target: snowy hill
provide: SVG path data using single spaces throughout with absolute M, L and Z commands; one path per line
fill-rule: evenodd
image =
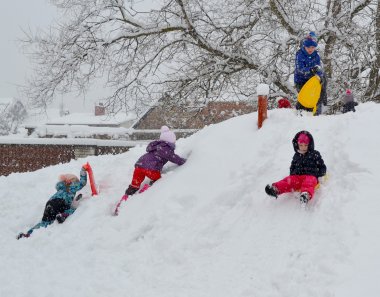
M 358 106 L 357 112 L 336 116 L 296 117 L 293 110 L 273 110 L 261 130 L 256 129 L 257 113 L 245 115 L 206 128 L 188 138 L 177 141 L 176 152 L 180 155 L 190 155 L 186 164 L 181 167 L 167 166 L 165 175 L 149 191 L 135 196 L 122 206 L 118 218 L 110 215 L 112 209 L 130 182 L 135 161 L 144 152 L 145 146 L 137 147 L 122 155 L 87 158 L 33 172 L 0 177 L 1 197 L 1 243 L 0 296 L 50 296 L 209 297 L 294 297 L 298 296 L 335 297 L 379 296 L 380 251 L 379 222 L 380 200 L 378 196 L 378 185 L 380 178 L 379 135 L 380 105 L 369 103 Z M 267 196 L 264 191 L 265 185 L 287 176 L 293 152 L 291 141 L 296 132 L 306 129 L 313 134 L 316 148 L 321 154 L 328 168 L 329 180 L 322 184 L 308 208 L 302 208 L 295 194 L 282 195 L 277 200 Z M 75 214 L 62 225 L 56 223 L 46 229 L 36 231 L 31 238 L 18 241 L 14 237 L 21 231 L 25 231 L 40 219 L 47 199 L 53 193 L 57 176 L 62 173 L 79 173 L 80 166 L 87 161 L 91 163 L 101 189 L 100 196 L 84 198 Z M 83 193 L 91 192 L 87 185 Z

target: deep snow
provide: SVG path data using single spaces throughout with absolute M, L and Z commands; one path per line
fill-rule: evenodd
M 135 161 L 146 149 L 141 145 L 122 155 L 91 157 L 29 173 L 20 173 L 0 178 L 1 196 L 0 221 L 1 227 L 0 296 L 55 296 L 204 297 L 273 297 L 320 296 L 335 297 L 380 296 L 380 256 L 379 217 L 380 201 L 378 194 L 380 176 L 379 137 L 380 105 L 368 103 L 357 106 L 357 112 L 342 115 L 313 117 L 309 116 L 297 117 L 294 110 L 272 110 L 260 131 L 256 127 L 257 113 L 241 116 L 206 128 L 188 138 L 177 141 L 177 154 L 184 156 L 189 155 L 187 163 L 180 167 L 173 165 L 166 166 L 163 178 L 147 191 L 130 199 L 122 206 L 118 217 L 111 216 L 111 211 L 130 182 Z M 279 180 L 288 174 L 293 151 L 291 141 L 296 132 L 305 129 L 313 134 L 316 148 L 321 154 L 328 168 L 329 179 L 322 184 L 308 208 L 302 208 L 295 194 L 282 195 L 277 200 L 264 194 L 265 184 Z M 54 193 L 54 186 L 59 173 L 79 173 L 80 168 L 87 160 L 91 163 L 101 191 L 98 197 L 90 197 L 89 185 L 82 191 L 87 197 L 82 200 L 75 214 L 62 225 L 57 224 L 35 231 L 31 238 L 16 241 L 16 235 L 32 226 L 41 218 L 44 206 L 49 196 Z

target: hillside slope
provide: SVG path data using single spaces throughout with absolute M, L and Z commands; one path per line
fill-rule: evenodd
M 0 177 L 1 197 L 0 222 L 2 226 L 0 240 L 1 251 L 0 296 L 73 296 L 187 297 L 316 296 L 377 296 L 380 286 L 377 280 L 380 270 L 380 260 L 376 252 L 380 250 L 379 223 L 380 201 L 376 184 L 380 179 L 379 137 L 380 106 L 372 103 L 359 105 L 357 112 L 338 116 L 296 117 L 293 110 L 270 110 L 268 119 L 261 130 L 256 129 L 257 113 L 245 115 L 206 128 L 192 136 L 178 141 L 176 152 L 180 155 L 189 156 L 186 164 L 180 167 L 170 165 L 166 167 L 164 177 L 147 192 L 135 196 L 122 207 L 118 217 L 110 216 L 112 209 L 130 182 L 134 163 L 146 147 L 137 147 L 122 155 L 93 157 L 43 169 L 33 173 L 13 174 L 7 177 Z M 276 200 L 266 195 L 264 189 L 266 184 L 279 180 L 288 174 L 293 151 L 291 140 L 296 132 L 306 129 L 314 135 L 316 149 L 320 151 L 328 168 L 329 180 L 321 186 L 312 202 L 306 209 L 301 207 L 295 194 L 282 195 Z M 53 192 L 58 174 L 72 172 L 78 174 L 80 168 L 87 160 L 91 163 L 101 188 L 100 196 L 89 198 L 89 186 L 83 191 L 88 197 L 83 200 L 75 214 L 62 225 L 56 224 L 35 232 L 31 238 L 18 241 L 14 239 L 18 232 L 26 230 L 40 219 L 47 199 Z

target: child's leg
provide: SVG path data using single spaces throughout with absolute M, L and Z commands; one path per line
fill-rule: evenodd
M 281 194 L 291 192 L 299 189 L 301 186 L 302 179 L 297 175 L 291 175 L 275 183 L 273 183 L 273 186 L 277 188 L 278 192 L 278 194 Z
M 136 193 L 139 189 L 141 184 L 144 180 L 146 175 L 145 173 L 145 169 L 144 169 L 140 167 L 136 167 L 133 174 L 132 181 L 128 188 L 126 189 L 125 194 L 128 195 L 132 195 Z
M 131 186 L 138 189 L 143 181 L 144 181 L 145 177 L 145 173 L 143 168 L 137 167 L 136 167 L 133 174 L 132 181 L 130 185 Z
M 160 171 L 152 170 L 146 170 L 146 176 L 150 179 L 151 179 L 150 185 L 151 185 L 156 181 L 161 178 L 161 173 Z
M 42 219 L 43 222 L 53 222 L 58 214 L 61 213 L 70 208 L 63 199 L 52 199 L 47 202 L 45 208 L 44 213 Z
M 302 181 L 300 189 L 301 192 L 307 192 L 310 194 L 310 198 L 311 200 L 314 194 L 315 188 L 317 186 L 318 182 L 317 178 L 314 176 L 308 175 L 304 175 L 300 177 L 302 177 Z

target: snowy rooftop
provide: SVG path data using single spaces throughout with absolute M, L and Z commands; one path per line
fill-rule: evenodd
M 54 125 L 96 125 L 113 126 L 117 126 L 123 123 L 130 121 L 132 123 L 136 119 L 136 115 L 131 113 L 131 114 L 120 113 L 116 115 L 112 116 L 108 115 L 100 116 L 95 116 L 94 113 L 89 112 L 77 113 L 71 113 L 67 115 L 60 116 L 60 112 L 59 109 L 48 109 L 45 113 L 33 114 L 28 117 L 25 122 L 25 125 L 39 125 L 43 124 Z

